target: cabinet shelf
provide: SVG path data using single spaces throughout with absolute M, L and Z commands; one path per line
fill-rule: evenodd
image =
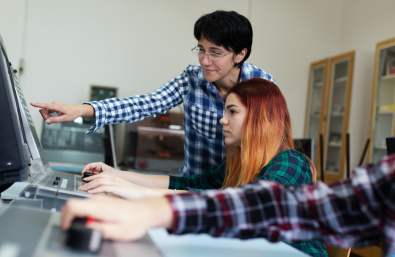
M 347 82 L 348 78 L 348 76 L 343 76 L 345 77 L 341 77 L 334 80 L 334 83 L 337 84 L 345 82 Z
M 341 147 L 341 143 L 333 142 L 329 142 L 328 145 L 330 147 Z
M 375 146 L 374 149 L 379 150 L 386 150 L 388 149 L 384 146 Z
M 324 172 L 329 173 L 339 173 L 339 171 L 331 170 L 327 170 Z
M 378 79 L 383 80 L 395 80 L 395 75 L 385 75 L 387 76 L 382 76 Z
M 391 114 L 389 115 L 393 114 L 393 111 L 378 111 L 377 114 L 380 115 L 386 115 Z
M 315 84 L 314 82 L 314 87 L 323 87 L 323 82 L 316 82 Z

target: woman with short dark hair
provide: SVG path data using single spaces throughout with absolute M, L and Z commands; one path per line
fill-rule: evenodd
M 231 88 L 241 81 L 256 77 L 263 78 L 273 82 L 273 78 L 263 70 L 251 64 L 245 62 L 250 55 L 253 35 L 251 24 L 247 18 L 233 11 L 217 11 L 204 15 L 195 22 L 194 34 L 198 44 L 191 50 L 198 58 L 200 65 L 190 65 L 177 77 L 169 81 L 155 92 L 121 99 L 116 98 L 87 103 L 83 105 L 68 105 L 59 103 L 47 104 L 32 103 L 33 106 L 44 108 L 39 111 L 48 124 L 72 120 L 81 116 L 96 117 L 96 124 L 89 130 L 90 134 L 104 125 L 125 122 L 135 122 L 164 113 L 178 105 L 183 104 L 184 108 L 184 122 L 185 140 L 184 147 L 185 157 L 180 172 L 183 176 L 187 175 L 200 174 L 204 170 L 211 169 L 219 165 L 223 162 L 226 152 L 226 147 L 223 141 L 222 126 L 218 123 L 224 112 L 225 99 Z M 156 69 L 165 64 L 155 64 L 155 67 L 150 67 L 154 74 Z M 54 118 L 49 115 L 54 111 L 60 115 Z

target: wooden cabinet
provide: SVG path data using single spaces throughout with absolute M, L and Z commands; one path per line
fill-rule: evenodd
M 355 52 L 351 52 L 337 56 L 315 63 L 311 65 L 306 113 L 305 132 L 305 137 L 314 138 L 316 143 L 315 151 L 317 158 L 315 164 L 320 171 L 321 161 L 323 162 L 325 182 L 330 183 L 335 181 L 344 177 L 344 173 L 346 153 L 346 146 L 345 142 L 348 129 L 351 94 L 353 70 Z M 323 134 L 323 160 L 320 159 L 320 154 L 319 134 Z M 322 82 L 322 88 L 320 92 L 319 88 Z
M 315 164 L 318 169 L 320 163 L 319 148 L 319 134 L 323 129 L 325 108 L 326 94 L 328 78 L 328 72 L 330 63 L 330 59 L 325 59 L 311 64 L 310 69 L 309 81 L 308 94 L 308 99 L 306 111 L 304 138 L 313 138 L 314 142 Z
M 372 99 L 370 135 L 371 143 L 369 148 L 368 161 L 370 163 L 377 163 L 386 153 L 386 138 L 395 136 L 394 120 L 395 90 L 395 38 L 393 39 L 378 43 L 376 47 L 375 64 Z

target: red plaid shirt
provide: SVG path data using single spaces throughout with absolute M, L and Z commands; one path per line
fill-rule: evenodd
M 231 237 L 244 239 L 262 237 L 274 242 L 281 241 L 292 243 L 300 241 L 323 240 L 327 243 L 345 248 L 352 247 L 359 247 L 383 243 L 385 256 L 392 257 L 395 252 L 395 154 L 383 158 L 377 165 L 370 167 L 354 167 L 352 178 L 335 183 L 329 186 L 320 182 L 314 185 L 305 185 L 298 189 L 262 180 L 241 187 L 182 194 L 167 195 L 173 208 L 174 222 L 171 232 L 175 234 L 196 233 L 206 233 L 216 237 Z

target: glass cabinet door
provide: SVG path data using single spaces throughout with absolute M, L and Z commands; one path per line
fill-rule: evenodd
M 319 147 L 319 134 L 321 133 L 322 129 L 323 116 L 325 104 L 325 98 L 327 75 L 328 71 L 329 59 L 326 59 L 312 64 L 310 68 L 310 73 L 308 94 L 305 125 L 304 137 L 314 139 L 314 148 L 313 150 L 316 157 L 314 161 L 316 166 L 319 167 L 319 155 L 318 151 Z
M 376 50 L 375 79 L 373 88 L 372 115 L 371 130 L 370 137 L 372 140 L 372 147 L 370 147 L 371 151 L 369 161 L 371 163 L 377 163 L 387 153 L 386 148 L 386 138 L 394 136 L 394 116 L 395 72 L 395 39 L 387 41 L 378 44 Z
M 325 177 L 325 182 L 330 183 L 343 177 L 345 158 L 345 136 L 348 130 L 348 125 L 351 93 L 354 51 L 331 59 L 331 74 L 329 86 L 329 98 L 326 115 L 327 121 L 325 132 L 324 146 L 325 148 L 324 169 L 326 174 Z

